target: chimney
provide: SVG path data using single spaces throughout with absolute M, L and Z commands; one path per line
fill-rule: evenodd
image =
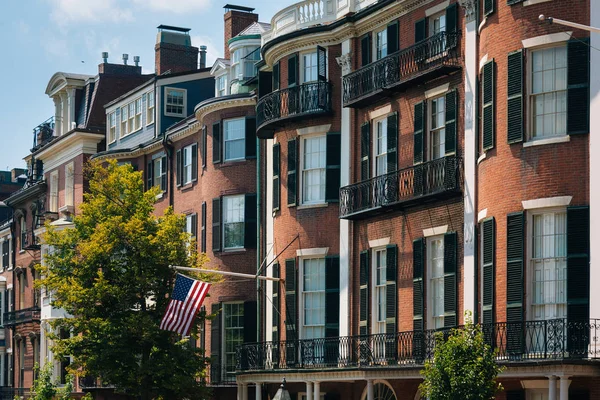
M 99 74 L 110 75 L 141 75 L 143 69 L 138 64 L 139 58 L 136 62 L 136 65 L 128 65 L 127 62 L 128 58 L 128 54 L 122 54 L 123 64 L 114 64 L 108 62 L 108 52 L 102 52 L 103 62 L 98 65 L 98 70 Z
M 206 60 L 207 46 L 202 45 L 201 47 L 200 45 L 200 59 L 199 68 L 201 69 L 206 68 Z
M 224 6 L 225 11 L 224 20 L 224 59 L 230 59 L 229 44 L 228 45 L 229 40 L 239 34 L 243 30 L 255 22 L 258 22 L 258 14 L 253 13 L 254 8 L 253 8 L 228 4 Z
M 191 39 L 189 35 L 190 29 L 172 26 L 159 25 L 158 30 L 155 48 L 155 71 L 158 76 L 167 71 L 172 73 L 185 72 L 197 70 L 198 66 L 198 48 L 191 45 Z

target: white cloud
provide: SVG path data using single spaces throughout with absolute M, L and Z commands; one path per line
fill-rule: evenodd
M 148 8 L 153 11 L 164 12 L 169 12 L 179 14 L 204 10 L 210 7 L 212 0 L 133 0 L 135 4 L 139 4 L 146 8 Z
M 69 54 L 69 49 L 68 44 L 66 39 L 57 37 L 53 34 L 47 31 L 42 33 L 40 42 L 45 51 L 47 55 L 54 57 L 65 57 Z
M 52 19 L 60 26 L 64 27 L 70 23 L 75 22 L 93 22 L 97 23 L 106 22 L 124 22 L 133 21 L 134 19 L 132 10 L 121 6 L 117 0 L 88 0 L 84 1 L 78 0 L 49 0 L 52 10 L 50 14 Z
M 207 46 L 206 66 L 211 68 L 218 57 L 223 57 L 223 48 L 217 47 L 212 38 L 208 36 L 202 35 L 192 35 L 191 39 L 192 41 L 192 45 L 198 48 L 203 45 Z

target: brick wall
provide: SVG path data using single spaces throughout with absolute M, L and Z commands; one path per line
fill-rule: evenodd
M 197 47 L 160 42 L 155 45 L 155 64 L 156 74 L 160 75 L 169 70 L 171 74 L 182 72 L 192 71 L 198 69 L 198 55 L 199 51 Z

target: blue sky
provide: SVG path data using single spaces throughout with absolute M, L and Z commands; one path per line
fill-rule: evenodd
M 0 33 L 4 49 L 0 58 L 0 76 L 2 80 L 3 93 L 0 97 L 0 121 L 2 128 L 0 132 L 0 170 L 25 166 L 23 158 L 27 155 L 32 144 L 32 129 L 55 113 L 52 100 L 44 93 L 50 77 L 57 71 L 88 74 L 96 74 L 102 51 L 109 51 L 109 62 L 121 62 L 121 55 L 128 52 L 130 64 L 134 55 L 140 55 L 144 73 L 151 73 L 154 69 L 154 47 L 158 25 L 165 24 L 191 28 L 192 43 L 196 46 L 208 45 L 207 60 L 209 65 L 223 53 L 223 6 L 227 3 L 253 7 L 260 16 L 260 21 L 269 22 L 275 12 L 297 1 L 291 0 L 272 1 L 242 0 L 21 0 L 3 1 L 0 13 Z

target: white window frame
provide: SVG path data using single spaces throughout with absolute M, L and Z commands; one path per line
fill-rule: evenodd
M 383 247 L 371 248 L 371 280 L 373 283 L 373 290 L 371 292 L 371 301 L 372 307 L 371 314 L 372 318 L 371 329 L 371 334 L 386 334 L 386 325 L 387 313 L 386 306 L 387 284 L 387 248 Z M 383 304 L 380 304 L 378 295 L 382 292 L 383 300 Z M 378 273 L 383 273 L 383 279 L 378 282 Z M 383 319 L 379 319 L 381 318 L 380 312 L 382 311 L 379 307 L 383 307 Z M 384 257 L 377 258 L 380 253 Z M 383 261 L 381 265 L 377 262 L 382 260 Z
M 231 307 L 233 305 L 237 305 L 241 310 L 241 325 L 231 329 L 241 330 L 241 340 L 240 345 L 243 344 L 244 324 L 244 303 L 239 301 L 235 301 L 231 302 L 226 302 L 222 304 L 223 314 L 223 318 L 221 318 L 222 346 L 221 367 L 222 374 L 222 379 L 224 379 L 228 376 L 235 374 L 235 362 L 234 360 L 233 371 L 229 372 L 227 370 L 227 354 L 233 354 L 235 360 L 235 352 L 227 352 L 227 332 L 226 319 L 228 314 L 227 311 L 227 307 Z
M 231 52 L 231 68 L 232 80 L 242 79 L 241 78 L 241 76 L 240 71 L 242 67 L 242 63 L 241 60 L 243 56 L 243 51 L 244 49 L 245 48 L 241 47 L 236 49 Z
M 25 251 L 25 241 L 27 233 L 27 223 L 26 216 L 24 215 L 20 217 L 20 223 L 19 221 L 20 227 L 20 251 L 21 253 Z
M 164 115 L 166 116 L 182 118 L 186 117 L 187 113 L 187 91 L 188 90 L 174 87 L 165 87 Z M 178 92 L 183 94 L 183 98 L 182 113 L 176 113 L 167 111 L 169 105 L 173 105 L 168 103 L 168 96 L 170 91 Z M 178 103 L 174 106 L 180 106 Z
M 116 117 L 116 111 L 113 111 L 108 114 L 109 138 L 109 144 L 113 143 L 115 142 L 117 138 L 116 129 L 117 124 Z
M 55 169 L 50 175 L 50 197 L 48 203 L 48 211 L 52 212 L 57 213 L 59 208 L 59 201 L 58 197 L 59 193 L 59 171 Z
M 245 235 L 244 228 L 242 228 L 242 237 L 241 244 L 237 246 L 226 247 L 226 237 L 225 239 L 226 231 L 226 226 L 228 223 L 235 224 L 241 223 L 243 226 L 245 223 L 245 194 L 239 194 L 241 195 L 223 196 L 222 207 L 223 208 L 222 213 L 223 218 L 222 227 L 222 238 L 223 250 L 236 250 L 244 248 L 244 242 L 245 240 L 244 233 Z M 226 199 L 236 198 L 237 197 L 242 198 L 241 213 L 242 217 L 241 221 L 226 221 L 227 217 Z
M 300 339 L 308 339 L 307 334 L 308 329 L 318 328 L 322 326 L 323 337 L 325 337 L 326 316 L 325 301 L 326 294 L 325 277 L 326 260 L 324 252 L 323 254 L 316 254 L 309 256 L 300 257 L 299 260 L 300 265 L 299 272 L 299 286 L 300 294 L 299 298 L 300 322 Z M 311 293 L 322 294 L 323 304 L 323 324 L 321 325 L 316 324 L 308 325 L 306 323 L 305 293 Z M 305 262 L 311 260 L 320 260 L 322 263 L 322 279 L 320 280 L 323 284 L 323 289 L 315 290 L 309 292 L 305 291 L 305 285 L 304 281 L 305 271 Z
M 308 52 L 304 52 L 299 54 L 300 62 L 300 84 L 307 83 L 318 82 L 318 58 L 317 51 L 310 51 Z M 307 80 L 306 77 L 306 62 L 305 57 L 309 56 L 311 57 L 314 55 L 315 64 L 310 66 L 311 70 L 314 68 L 316 72 L 315 75 L 315 79 Z
M 444 255 L 444 235 L 435 235 L 437 236 L 426 237 L 426 251 L 427 255 L 426 262 L 427 266 L 426 267 L 427 275 L 426 273 L 427 313 L 427 323 L 428 329 L 439 329 L 443 327 L 443 314 L 444 302 L 443 304 L 444 295 L 443 291 L 444 285 L 443 259 Z M 442 268 L 441 275 L 434 277 L 433 272 L 433 241 L 440 241 L 442 248 Z M 441 279 L 442 283 L 441 284 L 442 292 L 441 296 L 442 302 L 442 313 L 436 316 L 433 315 L 435 298 L 434 300 L 433 279 Z M 436 327 L 435 320 L 437 318 L 442 318 L 442 325 Z
M 447 25 L 445 10 L 440 12 L 439 12 L 432 15 L 428 17 L 427 25 L 428 27 L 428 37 L 431 37 L 440 32 L 445 32 L 446 30 L 446 23 Z M 444 22 L 443 27 L 443 29 L 439 29 L 437 33 L 435 30 L 435 20 L 439 18 L 441 22 L 442 17 Z
M 145 94 L 146 98 L 146 125 L 154 124 L 155 120 L 155 91 L 153 90 Z
M 128 134 L 129 134 L 133 133 L 136 129 L 135 128 L 135 122 L 136 108 L 135 101 L 132 101 L 127 104 L 128 109 L 128 124 L 127 122 L 128 128 Z
M 134 131 L 139 131 L 142 127 L 142 114 L 143 106 L 142 97 L 140 97 L 134 100 L 135 115 L 134 118 Z
M 372 156 L 373 160 L 372 165 L 373 177 L 381 176 L 394 171 L 387 171 L 387 152 L 388 154 L 387 121 L 389 114 L 382 117 L 380 117 L 374 120 L 372 125 L 374 130 L 373 135 L 374 142 L 373 143 L 373 152 Z M 383 131 L 382 138 L 385 137 L 385 151 L 379 154 L 379 127 L 381 126 Z M 377 162 L 379 157 L 383 157 L 385 160 L 385 172 L 381 172 L 378 170 L 378 166 Z
M 446 101 L 446 92 L 427 99 L 427 116 L 426 120 L 427 134 L 426 140 L 427 146 L 427 162 L 445 157 L 445 125 L 446 121 L 445 116 L 447 106 Z M 433 103 L 438 101 L 443 98 L 444 108 L 442 112 L 444 119 L 444 123 L 439 127 L 434 128 L 432 122 Z M 433 151 L 433 132 L 440 132 L 439 141 L 440 153 L 439 157 L 434 158 Z
M 568 78 L 568 60 L 567 41 L 561 42 L 553 42 L 547 45 L 535 47 L 527 48 L 526 67 L 526 86 L 527 99 L 525 103 L 525 114 L 527 119 L 526 123 L 527 131 L 527 141 L 530 142 L 560 140 L 568 137 L 566 123 L 568 107 L 567 99 L 568 91 L 567 87 L 568 82 L 565 82 L 566 85 L 564 89 L 559 91 L 555 90 L 550 92 L 541 92 L 544 93 L 553 93 L 564 92 L 565 100 L 565 124 L 564 122 L 565 132 L 562 134 L 556 134 L 552 135 L 544 134 L 534 138 L 535 123 L 534 122 L 535 117 L 534 113 L 535 107 L 534 108 L 535 97 L 542 94 L 533 94 L 533 53 L 550 49 L 562 47 L 565 49 L 565 55 L 566 73 Z
M 305 205 L 326 204 L 326 165 L 327 138 L 325 133 L 318 133 L 320 134 L 304 135 L 300 136 L 300 153 L 299 162 L 300 174 L 299 179 L 300 197 L 300 204 Z M 306 191 L 304 186 L 305 180 L 305 153 L 306 149 L 305 140 L 317 139 L 317 138 L 324 141 L 325 145 L 324 149 L 325 155 L 325 161 L 322 168 L 315 168 L 311 170 L 323 170 L 323 180 L 320 184 L 323 188 L 323 197 L 316 200 L 306 201 L 305 198 Z
M 192 234 L 195 232 L 193 232 L 194 230 L 192 225 L 194 221 L 194 216 L 198 215 L 196 214 L 187 214 L 185 215 L 186 219 L 186 222 L 185 231 L 190 234 L 191 238 L 194 239 L 196 238 L 196 235 Z M 197 216 L 196 219 L 197 221 Z
M 259 44 L 254 46 L 248 46 L 244 47 L 244 54 L 241 60 L 241 70 L 242 78 L 246 79 L 248 78 L 252 78 L 256 76 L 258 71 L 255 65 L 261 59 L 260 54 L 260 48 Z M 252 68 L 252 75 L 246 75 L 246 68 L 250 65 Z M 259 55 L 257 59 L 253 58 L 251 59 L 247 58 L 250 54 L 254 53 Z
M 218 76 L 215 77 L 215 96 L 218 97 L 222 97 L 227 95 L 227 87 L 228 89 L 227 82 L 227 76 L 228 75 L 225 74 Z M 221 82 L 223 87 L 221 88 L 220 86 Z
M 65 185 L 64 202 L 64 206 L 74 206 L 74 197 L 75 177 L 74 162 L 71 162 L 65 166 Z
M 373 38 L 374 38 L 372 46 L 373 46 L 373 50 L 372 54 L 374 55 L 373 59 L 376 61 L 384 58 L 389 55 L 388 46 L 389 41 L 387 37 L 387 26 L 373 32 Z M 380 54 L 380 50 L 379 35 L 382 34 L 385 36 L 385 54 Z
M 236 118 L 227 119 L 223 120 L 223 159 L 225 162 L 229 161 L 233 161 L 245 159 L 245 138 L 246 134 L 245 129 L 245 117 L 240 117 Z M 241 138 L 227 139 L 228 129 L 229 124 L 241 121 L 243 129 L 243 133 Z M 228 158 L 227 155 L 227 147 L 229 143 L 242 141 L 244 144 L 242 147 L 242 153 L 240 156 Z
M 191 183 L 193 180 L 193 164 L 192 166 L 193 158 L 193 145 L 188 145 L 182 149 L 182 154 L 181 152 L 183 158 L 182 163 L 182 184 L 185 185 Z
M 157 186 L 162 189 L 161 187 L 162 177 L 164 175 L 166 175 L 166 173 L 162 173 L 162 164 L 163 156 L 161 155 L 161 156 L 156 158 L 152 160 L 153 166 L 153 178 L 152 176 L 153 187 Z
M 120 137 L 122 138 L 126 136 L 130 133 L 128 130 L 128 104 L 125 105 L 120 107 Z

